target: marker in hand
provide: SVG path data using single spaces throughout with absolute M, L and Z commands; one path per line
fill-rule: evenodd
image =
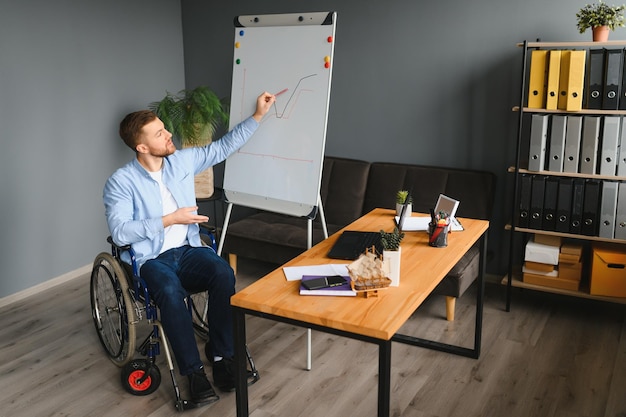
M 286 88 L 282 90 L 275 94 L 275 97 L 277 97 L 282 94 L 288 91 L 288 88 Z

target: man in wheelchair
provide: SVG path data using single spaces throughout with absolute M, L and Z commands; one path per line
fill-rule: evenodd
M 131 245 L 135 253 L 140 276 L 146 282 L 150 295 L 161 311 L 161 323 L 169 341 L 181 374 L 188 376 L 192 401 L 199 403 L 213 402 L 219 399 L 206 376 L 197 346 L 192 321 L 185 300 L 188 293 L 208 291 L 210 301 L 208 315 L 210 339 L 208 349 L 212 354 L 214 384 L 222 391 L 234 391 L 232 315 L 229 300 L 235 291 L 235 277 L 232 269 L 213 249 L 201 243 L 198 224 L 208 221 L 208 217 L 198 214 L 195 198 L 194 175 L 224 160 L 247 142 L 275 100 L 275 95 L 264 93 L 257 98 L 255 114 L 236 126 L 219 140 L 202 147 L 177 150 L 172 141 L 172 134 L 166 130 L 163 123 L 153 112 L 146 110 L 129 113 L 120 124 L 119 132 L 123 141 L 137 154 L 133 160 L 118 170 L 107 180 L 103 194 L 106 218 L 112 239 L 117 245 Z

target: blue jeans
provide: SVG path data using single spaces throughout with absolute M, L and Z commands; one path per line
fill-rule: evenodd
M 217 255 L 212 248 L 183 246 L 166 251 L 154 259 L 148 261 L 141 267 L 140 274 L 147 284 L 150 295 L 160 310 L 160 319 L 182 375 L 187 375 L 200 368 L 203 364 L 198 351 L 190 313 L 184 299 L 189 294 L 208 290 L 209 300 L 208 320 L 211 350 L 215 356 L 232 357 L 234 353 L 233 343 L 232 315 L 229 298 L 235 293 L 235 278 L 233 270 L 224 259 Z

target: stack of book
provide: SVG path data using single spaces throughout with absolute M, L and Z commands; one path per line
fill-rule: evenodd
M 579 286 L 581 271 L 581 259 L 582 247 L 570 244 L 562 244 L 560 237 L 545 235 L 536 235 L 526 243 L 523 271 L 523 281 L 532 284 L 557 288 L 573 290 L 577 290 Z

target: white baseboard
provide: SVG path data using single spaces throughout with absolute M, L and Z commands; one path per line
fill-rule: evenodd
M 86 274 L 90 273 L 93 264 L 89 264 L 57 277 L 53 278 L 42 283 L 2 298 L 0 298 L 0 308 L 47 290 L 58 285 L 68 282 L 78 277 L 82 277 Z

